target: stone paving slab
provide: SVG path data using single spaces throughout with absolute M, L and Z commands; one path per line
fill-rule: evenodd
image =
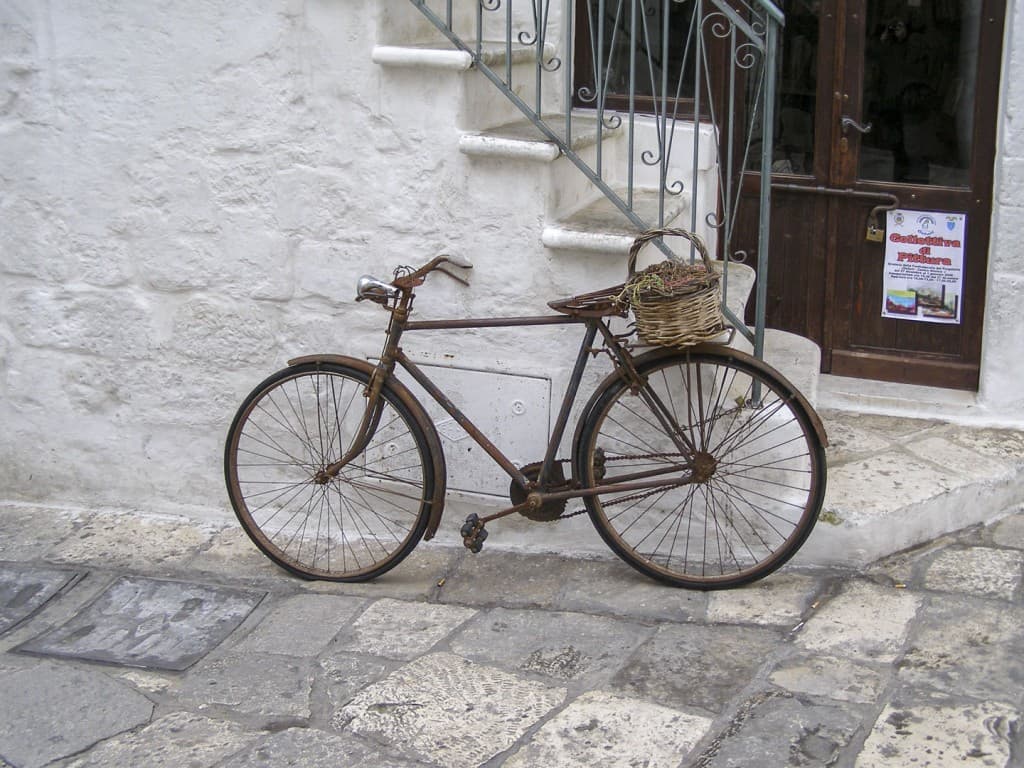
M 314 679 L 314 663 L 310 660 L 284 656 L 261 654 L 237 654 L 229 652 L 215 657 L 208 657 L 188 671 L 176 689 L 171 689 L 169 695 L 179 706 L 205 714 L 212 712 L 219 714 L 232 713 L 252 716 L 253 721 L 263 727 L 307 721 L 311 715 L 311 696 Z
M 35 768 L 86 749 L 99 741 L 148 722 L 154 709 L 152 701 L 98 671 L 41 662 L 31 668 L 0 675 L 0 754 L 19 768 Z
M 887 417 L 826 410 L 821 414 L 831 441 L 827 451 L 829 477 L 825 502 L 818 526 L 794 560 L 796 564 L 840 565 L 862 567 L 875 560 L 924 543 L 939 536 L 992 520 L 994 516 L 1024 503 L 1024 431 L 964 427 L 941 422 Z
M 244 749 L 218 765 L 218 768 L 253 768 L 258 765 L 276 768 L 338 768 L 342 766 L 365 766 L 375 768 L 412 768 L 418 764 L 387 755 L 379 748 L 365 741 L 351 737 L 345 738 L 322 731 L 303 728 L 290 728 L 270 736 Z
M 786 690 L 815 697 L 857 703 L 870 703 L 876 700 L 884 689 L 888 678 L 886 672 L 874 666 L 858 663 L 850 659 L 826 656 L 798 655 L 780 663 L 769 677 L 770 682 Z
M 887 706 L 879 716 L 856 762 L 856 768 L 880 768 L 897 765 L 918 768 L 960 768 L 965 765 L 999 768 L 1011 768 L 1012 742 L 1021 725 L 1020 712 L 998 703 L 988 702 L 965 705 L 948 704 L 942 705 L 896 702 Z
M 999 546 L 1012 547 L 1019 549 L 1024 549 L 1024 514 L 1015 514 L 997 523 L 992 532 L 992 539 L 993 543 Z
M 566 572 L 578 566 L 579 561 L 570 561 L 560 558 L 504 552 L 499 559 L 482 555 L 462 557 L 456 570 L 446 577 L 440 596 L 441 602 L 468 605 L 492 605 L 542 607 L 553 607 L 564 588 Z M 541 562 L 546 567 L 537 567 Z
M 153 668 L 179 670 L 185 669 L 218 645 L 241 623 L 263 598 L 263 594 L 222 587 L 126 576 L 117 579 L 92 602 L 66 623 L 21 644 L 16 650 L 28 653 Z
M 355 597 L 308 594 L 290 596 L 275 605 L 267 616 L 262 619 L 257 627 L 235 646 L 235 651 L 303 656 L 315 656 L 327 647 L 336 635 L 349 625 L 355 615 L 366 608 L 367 600 Z
M 478 612 L 474 609 L 443 605 L 409 602 L 383 598 L 376 601 L 355 620 L 339 640 L 340 645 L 356 653 L 406 660 L 422 655 Z
M 797 636 L 796 642 L 807 650 L 852 658 L 888 662 L 894 660 L 905 642 L 911 624 L 924 599 L 909 592 L 862 581 L 845 583 L 839 595 L 827 601 L 806 623 Z
M 0 564 L 0 634 L 5 633 L 38 611 L 51 599 L 81 577 L 82 572 L 44 567 L 35 567 L 26 565 Z
M 961 443 L 951 439 L 949 435 L 938 435 L 908 444 L 906 450 L 925 461 L 945 469 L 949 469 L 969 482 L 984 482 L 989 479 L 1010 473 L 1015 466 L 1014 455 L 1008 453 L 997 458 L 991 455 L 985 456 L 966 447 Z
M 329 703 L 331 727 L 341 730 L 347 725 L 348 720 L 340 716 L 343 707 L 351 701 L 360 691 L 385 677 L 401 665 L 402 663 L 379 658 L 367 657 L 352 653 L 346 649 L 341 648 L 320 658 L 319 665 L 322 672 L 320 679 Z
M 196 551 L 207 545 L 212 537 L 211 532 L 182 519 L 140 516 L 129 513 L 110 514 L 105 513 L 88 516 L 74 531 L 74 535 L 69 536 L 48 551 L 46 558 L 54 563 L 87 564 L 108 569 L 142 570 L 147 572 L 172 573 L 180 570 L 190 562 Z
M 646 577 L 616 558 L 600 560 L 571 560 L 571 565 L 559 564 L 564 558 L 549 556 L 531 561 L 525 566 L 552 573 L 559 585 L 553 607 L 559 610 L 621 616 L 641 620 L 659 620 L 680 621 L 703 618 L 706 610 L 708 597 L 706 593 L 669 587 Z
M 41 558 L 55 546 L 73 533 L 76 525 L 76 515 L 66 512 L 32 506 L 17 506 L 5 505 L 0 507 L 3 523 L 0 527 L 0 561 L 29 561 Z
M 503 765 L 507 768 L 533 768 L 537 766 L 557 766 L 561 768 L 591 768 L 600 766 L 638 768 L 675 768 L 703 737 L 712 723 L 710 719 L 640 700 L 619 696 L 603 691 L 593 691 L 579 697 L 542 726 L 540 730 Z
M 710 713 L 721 713 L 730 701 L 743 690 L 760 668 L 784 641 L 781 635 L 768 629 L 720 625 L 714 626 L 665 624 L 659 627 L 653 638 L 633 654 L 628 665 L 612 679 L 611 685 L 613 689 L 671 707 L 698 708 Z
M 259 733 L 230 722 L 215 720 L 187 712 L 175 712 L 159 719 L 139 730 L 104 741 L 86 755 L 68 764 L 66 768 L 109 768 L 113 766 L 145 766 L 149 768 L 212 768 L 222 760 L 250 745 L 259 737 Z
M 713 592 L 708 596 L 707 621 L 726 623 L 747 623 L 760 625 L 792 627 L 798 625 L 817 593 L 819 581 L 809 576 L 783 572 L 770 579 L 761 581 L 738 589 Z
M 907 650 L 898 663 L 898 676 L 901 683 L 917 688 L 923 688 L 982 699 L 994 699 L 1010 704 L 1024 704 L 1024 607 L 1019 605 L 1009 606 L 997 601 L 972 600 L 966 597 L 945 596 L 930 602 L 921 614 L 919 622 L 909 639 Z
M 729 726 L 728 736 L 712 746 L 696 764 L 706 768 L 749 768 L 756 766 L 833 766 L 856 734 L 861 724 L 861 713 L 838 707 L 807 703 L 785 693 L 758 695 L 741 705 L 738 715 Z
M 324 582 L 311 582 L 306 586 L 310 590 L 333 594 L 342 594 L 372 598 L 386 597 L 403 600 L 432 600 L 436 594 L 443 591 L 437 585 L 458 568 L 461 560 L 470 555 L 461 545 L 461 538 L 459 546 L 446 546 L 434 540 L 420 543 L 414 551 L 396 567 L 371 582 L 335 584 Z
M 928 567 L 924 581 L 925 588 L 943 591 L 974 594 L 979 596 L 1012 600 L 1024 576 L 1024 553 L 1019 551 L 977 547 L 949 549 L 941 553 Z
M 478 766 L 512 746 L 524 733 L 564 700 L 566 690 L 522 679 L 503 671 L 477 664 L 448 653 L 433 653 L 411 662 L 377 683 L 366 688 L 341 710 L 340 717 L 350 721 L 348 727 L 355 733 L 387 742 L 412 759 L 425 759 L 435 764 L 452 768 L 470 768 Z
M 451 650 L 462 657 L 503 668 L 518 673 L 527 672 L 543 676 L 559 682 L 609 676 L 618 671 L 624 659 L 653 633 L 653 628 L 607 618 L 576 613 L 546 612 L 497 608 L 478 615 L 454 636 L 450 644 Z

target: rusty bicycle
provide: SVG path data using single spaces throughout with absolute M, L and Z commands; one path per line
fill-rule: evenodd
M 762 578 L 783 565 L 803 544 L 817 520 L 825 489 L 825 434 L 818 416 L 796 388 L 764 362 L 724 344 L 704 343 L 683 349 L 662 347 L 642 349 L 629 331 L 614 333 L 610 319 L 626 314 L 617 303 L 583 296 L 549 303 L 556 315 L 412 321 L 415 290 L 436 271 L 464 282 L 469 260 L 441 255 L 418 269 L 398 268 L 390 282 L 366 276 L 359 280 L 357 298 L 379 304 L 390 316 L 379 362 L 332 354 L 299 357 L 258 385 L 239 407 L 225 442 L 225 474 L 230 500 L 244 530 L 260 550 L 281 567 L 308 580 L 367 581 L 387 572 L 438 529 L 445 503 L 446 469 L 442 444 L 427 412 L 397 375 L 400 368 L 422 387 L 510 477 L 509 507 L 489 516 L 470 515 L 460 529 L 465 546 L 479 553 L 493 520 L 517 513 L 538 521 L 553 521 L 585 511 L 610 549 L 640 572 L 671 585 L 697 589 L 727 589 Z M 582 325 L 582 342 L 542 459 L 522 467 L 509 460 L 403 351 L 400 342 L 411 331 L 563 325 Z M 602 351 L 613 368 L 586 401 L 572 434 L 569 459 L 557 458 L 588 362 Z M 569 499 L 581 499 L 582 509 L 566 512 Z

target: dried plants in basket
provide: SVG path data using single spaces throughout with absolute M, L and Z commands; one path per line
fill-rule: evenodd
M 697 235 L 682 229 L 663 228 L 645 232 L 636 238 L 630 249 L 628 263 L 628 278 L 617 301 L 630 306 L 634 316 L 640 341 L 646 344 L 676 347 L 683 347 L 714 339 L 726 329 L 721 309 L 720 275 L 713 267 L 705 245 Z M 691 242 L 701 256 L 702 263 L 689 264 L 665 259 L 637 273 L 636 262 L 641 249 L 651 241 L 666 236 L 680 236 Z

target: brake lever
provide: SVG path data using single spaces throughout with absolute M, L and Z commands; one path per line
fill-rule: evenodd
M 448 254 L 442 254 L 440 258 L 444 259 L 444 261 L 459 268 L 468 270 L 473 268 L 472 262 L 465 257 Z M 445 265 L 442 261 L 436 268 L 458 282 L 466 286 L 470 285 L 468 280 L 445 267 Z

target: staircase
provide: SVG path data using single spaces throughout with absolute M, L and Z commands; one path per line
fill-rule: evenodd
M 725 159 L 716 146 L 717 129 L 715 123 L 676 120 L 665 113 L 652 116 L 603 110 L 599 99 L 595 110 L 566 109 L 571 100 L 571 55 L 565 51 L 564 20 L 548 2 L 499 0 L 380 0 L 373 61 L 382 68 L 381 110 L 394 122 L 414 130 L 429 130 L 433 141 L 444 142 L 468 160 L 465 191 L 481 221 L 509 222 L 514 208 L 515 229 L 533 227 L 549 258 L 576 261 L 607 272 L 610 280 L 620 281 L 626 254 L 637 232 L 655 226 L 677 226 L 699 233 L 715 253 L 719 239 L 725 237 L 725 306 L 728 317 L 746 333 L 736 335 L 733 344 L 766 358 L 815 402 L 821 353 L 815 344 L 796 335 L 740 324 L 756 283 L 754 269 L 727 257 L 732 202 L 723 182 Z M 713 225 L 724 214 L 726 227 Z

